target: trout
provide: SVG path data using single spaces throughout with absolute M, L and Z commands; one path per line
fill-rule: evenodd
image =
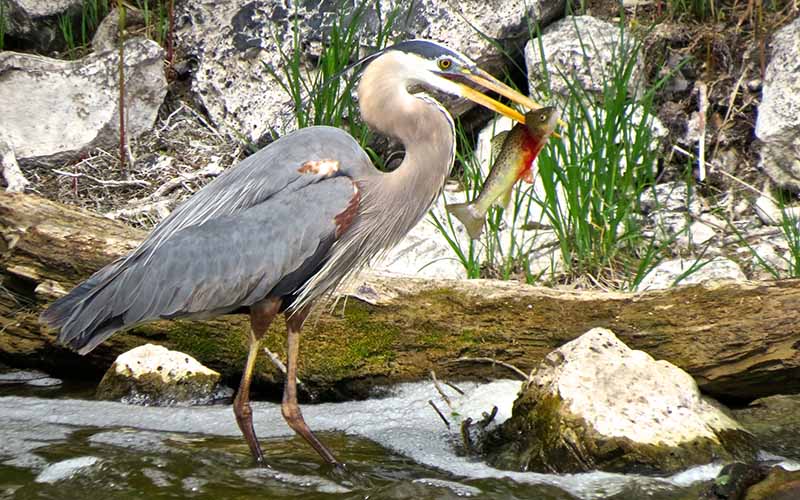
M 514 184 L 521 179 L 533 183 L 532 163 L 543 147 L 549 137 L 554 131 L 560 115 L 554 107 L 544 107 L 525 114 L 525 124 L 518 123 L 509 131 L 500 133 L 492 139 L 492 151 L 499 145 L 500 149 L 493 166 L 477 198 L 469 203 L 454 204 L 447 206 L 447 210 L 463 224 L 472 239 L 478 239 L 482 233 L 486 215 L 492 204 L 505 208 L 508 204 Z

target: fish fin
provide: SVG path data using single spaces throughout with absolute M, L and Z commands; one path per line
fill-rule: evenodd
M 530 167 L 523 172 L 523 173 L 521 177 L 522 180 L 529 184 L 533 184 L 534 182 L 533 171 Z
M 482 233 L 485 220 L 485 214 L 481 214 L 474 204 L 460 203 L 462 204 L 455 204 L 447 205 L 446 209 L 464 225 L 471 239 L 479 239 Z
M 491 157 L 493 160 L 497 158 L 501 151 L 504 143 L 510 132 L 511 131 L 502 131 L 493 137 L 490 142 L 491 146 Z

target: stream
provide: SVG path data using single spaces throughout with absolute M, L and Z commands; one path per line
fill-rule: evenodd
M 460 383 L 464 396 L 445 387 L 453 405 L 449 409 L 430 382 L 395 386 L 379 398 L 343 403 L 307 404 L 302 407 L 309 424 L 349 468 L 352 473 L 344 478 L 322 464 L 315 452 L 285 426 L 278 403 L 254 402 L 255 425 L 270 467 L 255 467 L 228 405 L 193 407 L 147 407 L 92 400 L 92 388 L 76 386 L 31 387 L 23 385 L 0 385 L 0 498 L 30 499 L 113 498 L 193 498 L 200 499 L 289 497 L 307 499 L 442 499 L 471 497 L 493 499 L 696 499 L 723 464 L 707 464 L 665 478 L 596 472 L 568 475 L 501 471 L 457 453 L 460 419 L 478 419 L 495 404 L 499 409 L 496 421 L 508 419 L 520 382 L 504 380 L 481 384 Z M 428 402 L 432 399 L 452 423 L 450 431 Z M 798 462 L 783 460 L 784 468 L 800 469 Z M 765 453 L 763 458 L 781 460 Z

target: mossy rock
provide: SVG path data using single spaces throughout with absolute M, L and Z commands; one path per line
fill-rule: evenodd
M 120 355 L 99 383 L 96 394 L 99 399 L 116 400 L 136 404 L 163 406 L 178 404 L 207 404 L 218 398 L 220 374 L 203 366 L 189 355 L 150 344 L 146 344 Z
M 752 435 L 722 411 L 718 405 L 700 395 L 696 384 L 689 375 L 667 362 L 654 360 L 644 352 L 631 350 L 608 330 L 595 329 L 547 355 L 515 402 L 511 418 L 500 426 L 484 443 L 483 449 L 490 464 L 502 469 L 570 473 L 601 469 L 606 471 L 670 473 L 695 465 L 719 460 L 754 461 L 757 449 Z

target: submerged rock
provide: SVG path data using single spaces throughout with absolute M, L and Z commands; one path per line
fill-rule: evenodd
M 40 483 L 53 483 L 71 478 L 77 474 L 84 473 L 89 469 L 93 467 L 100 462 L 99 458 L 92 456 L 85 456 L 64 460 L 50 465 L 46 468 L 35 478 L 35 482 Z
M 788 471 L 781 467 L 777 466 L 772 468 L 767 477 L 759 483 L 754 485 L 747 490 L 744 500 L 795 500 L 800 498 L 800 471 Z
M 713 482 L 701 496 L 701 500 L 734 500 L 741 499 L 749 487 L 763 480 L 766 476 L 768 471 L 768 467 L 756 464 L 747 464 L 739 462 L 735 462 L 725 466 L 720 472 Z
M 97 397 L 101 399 L 116 400 L 134 404 L 165 406 L 182 403 L 189 404 L 207 404 L 218 398 L 220 374 L 204 366 L 191 356 L 177 351 L 172 351 L 160 346 L 147 344 L 121 354 L 105 374 L 97 389 Z
M 666 361 L 656 361 L 646 353 L 629 349 L 609 330 L 596 328 L 549 354 L 539 366 L 515 403 L 512 416 L 485 445 L 490 464 L 504 469 L 562 472 L 577 472 L 597 469 L 609 471 L 646 471 L 669 472 L 719 459 L 752 460 L 755 456 L 753 436 L 706 398 L 701 396 L 695 382 L 688 374 Z

